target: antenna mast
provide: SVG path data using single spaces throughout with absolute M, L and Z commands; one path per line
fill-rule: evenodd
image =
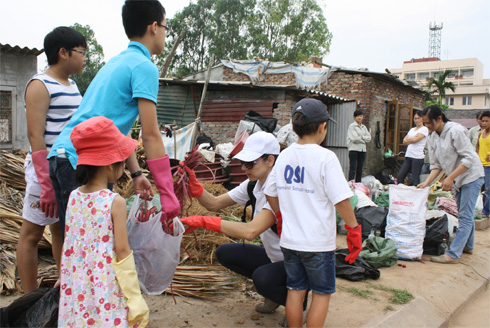
M 439 24 L 438 26 L 435 22 L 433 23 L 431 22 L 429 26 L 429 32 L 430 30 L 429 39 L 429 46 L 428 57 L 431 58 L 435 58 L 433 57 L 440 59 L 441 47 L 441 31 L 443 27 L 443 23 Z

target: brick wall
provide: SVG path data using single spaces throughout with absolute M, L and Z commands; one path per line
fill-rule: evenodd
M 294 73 L 287 73 L 283 74 L 266 74 L 263 80 L 259 81 L 256 85 L 295 85 L 295 77 Z M 232 68 L 224 67 L 223 70 L 223 81 L 231 81 L 250 82 L 250 78 L 246 75 L 241 73 L 234 73 Z
M 334 72 L 327 82 L 327 87 L 322 87 L 322 91 L 332 95 L 339 96 L 346 99 L 354 100 L 358 103 L 358 107 L 364 114 L 363 124 L 371 130 L 372 140 L 367 147 L 367 156 L 364 169 L 364 175 L 373 175 L 378 172 L 383 165 L 383 161 L 382 157 L 384 140 L 386 101 L 397 100 L 399 104 L 411 104 L 415 107 L 424 108 L 423 94 L 400 86 L 360 74 L 349 74 L 345 72 Z M 381 150 L 376 147 L 375 138 L 378 120 L 380 123 L 381 136 L 380 134 Z

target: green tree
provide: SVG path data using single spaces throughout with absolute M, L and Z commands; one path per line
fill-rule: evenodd
M 452 71 L 448 69 L 443 72 L 443 73 L 439 75 L 437 79 L 432 77 L 428 79 L 427 88 L 431 94 L 438 95 L 438 105 L 442 105 L 442 100 L 445 99 L 446 93 L 448 89 L 455 91 L 456 87 L 454 83 L 446 81 L 446 79 Z
M 326 22 L 321 9 L 315 0 L 199 0 L 195 3 L 192 3 L 167 21 L 170 28 L 168 39 L 164 53 L 157 57 L 157 65 L 161 65 L 180 32 L 185 31 L 184 37 L 170 65 L 170 74 L 182 76 L 207 68 L 210 55 L 214 54 L 217 61 L 230 58 L 235 59 L 249 59 L 257 56 L 268 60 L 297 62 L 309 59 L 313 55 L 320 57 L 328 53 L 332 36 L 328 30 Z
M 256 56 L 274 61 L 280 61 L 297 62 L 307 60 L 313 55 L 320 57 L 327 54 L 330 47 L 332 36 L 328 29 L 322 10 L 315 0 L 263 0 L 258 3 L 254 15 L 255 24 L 250 27 L 251 49 L 252 54 Z
M 77 84 L 79 90 L 82 95 L 83 96 L 88 87 L 92 80 L 100 69 L 105 63 L 103 59 L 104 57 L 103 48 L 96 40 L 94 31 L 91 29 L 89 25 L 82 26 L 82 24 L 76 23 L 70 27 L 76 30 L 86 37 L 87 41 L 87 55 L 86 66 L 83 72 L 79 74 L 75 75 L 71 77 Z

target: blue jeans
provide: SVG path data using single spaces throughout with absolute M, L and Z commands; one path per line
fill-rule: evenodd
M 405 179 L 409 172 L 412 174 L 412 181 L 414 186 L 417 186 L 420 182 L 420 174 L 422 167 L 424 163 L 424 159 L 418 159 L 414 158 L 406 157 L 398 173 L 397 180 L 399 184 L 403 184 Z
M 362 172 L 364 163 L 366 156 L 366 152 L 356 151 L 349 151 L 349 160 L 350 164 L 349 168 L 348 181 L 354 180 L 355 178 L 355 182 L 361 182 L 362 176 Z
M 287 288 L 294 290 L 307 290 L 309 288 L 314 292 L 318 294 L 323 294 L 327 295 L 335 293 L 335 251 L 325 252 L 306 252 L 287 249 L 281 247 L 284 257 L 284 265 L 287 275 Z
M 483 176 L 474 181 L 466 184 L 461 187 L 459 191 L 457 191 L 455 195 L 459 213 L 459 219 L 458 217 L 459 225 L 455 237 L 451 244 L 446 254 L 458 260 L 464 250 L 473 250 L 474 246 L 474 233 L 475 229 L 474 214 L 475 205 L 484 181 Z
M 65 225 L 66 219 L 66 211 L 70 194 L 74 190 L 79 186 L 76 180 L 73 168 L 68 158 L 64 158 L 57 156 L 49 158 L 49 174 L 52 181 L 55 196 L 58 206 L 60 227 L 62 239 L 64 240 Z
M 490 166 L 484 166 L 485 180 L 485 200 L 482 212 L 483 214 L 488 215 L 490 214 Z

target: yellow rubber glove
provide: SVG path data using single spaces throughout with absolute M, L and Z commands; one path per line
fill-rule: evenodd
M 119 285 L 123 293 L 127 300 L 127 305 L 129 309 L 128 318 L 128 326 L 132 326 L 140 322 L 139 327 L 143 328 L 147 326 L 149 321 L 149 309 L 144 299 L 141 294 L 134 260 L 133 251 L 131 251 L 131 254 L 119 262 L 118 263 L 114 257 L 112 262 Z

